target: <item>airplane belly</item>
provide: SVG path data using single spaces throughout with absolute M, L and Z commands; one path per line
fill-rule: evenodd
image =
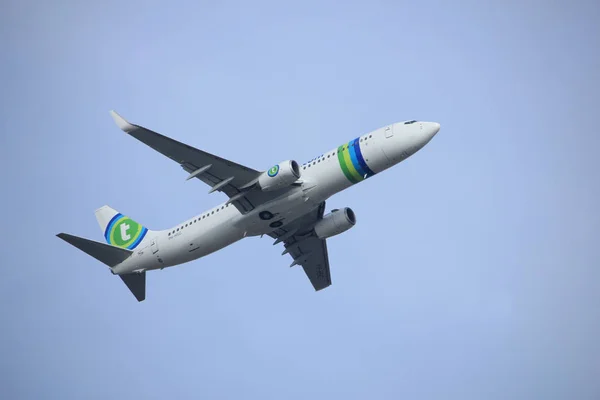
M 142 248 L 137 248 L 130 258 L 127 259 L 113 269 L 116 273 L 121 274 L 131 273 L 137 271 L 151 270 L 160 268 L 160 264 L 157 258 L 152 252 L 150 243 L 148 245 Z
M 167 240 L 168 244 L 159 250 L 160 256 L 164 259 L 164 264 L 159 268 L 174 266 L 200 258 L 219 250 L 243 238 L 243 232 L 227 220 L 223 220 L 216 224 L 207 225 L 191 231 L 171 236 Z
M 196 239 L 194 246 L 189 246 L 188 253 L 193 259 L 205 256 L 221 249 L 243 238 L 243 232 L 240 231 L 227 224 L 222 225 L 204 233 L 204 234 Z
M 283 226 L 288 223 L 305 214 L 318 205 L 320 201 L 316 197 L 312 195 L 311 189 L 314 189 L 315 185 L 307 187 L 303 185 L 295 190 L 284 196 L 264 204 L 239 218 L 235 223 L 237 227 L 245 232 L 246 236 L 253 236 L 265 234 Z

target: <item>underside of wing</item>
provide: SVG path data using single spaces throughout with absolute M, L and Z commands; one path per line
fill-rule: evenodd
M 316 291 L 323 289 L 331 285 L 331 279 L 326 240 L 318 238 L 314 233 L 313 228 L 315 223 L 322 218 L 325 210 L 325 201 L 314 210 L 304 216 L 280 229 L 274 231 L 269 235 L 276 239 L 275 243 L 283 242 L 285 246 L 284 254 L 289 254 L 294 259 L 290 266 L 301 265 L 310 281 Z
M 223 192 L 230 198 L 230 202 L 242 213 L 250 211 L 259 205 L 280 195 L 282 191 L 266 192 L 255 190 L 253 186 L 261 172 L 225 159 L 185 144 L 138 125 L 131 124 L 113 110 L 111 114 L 120 129 L 176 162 L 188 173 L 188 179 L 197 178 L 211 187 L 209 193 L 217 191 Z

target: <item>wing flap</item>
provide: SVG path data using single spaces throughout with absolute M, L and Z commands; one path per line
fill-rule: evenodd
M 316 291 L 321 290 L 331 285 L 331 278 L 326 241 L 313 236 L 295 244 L 290 245 L 293 249 L 289 252 L 297 263 L 302 266 L 305 273 Z
M 321 290 L 332 285 L 326 240 L 322 240 L 315 236 L 312 230 L 316 221 L 322 218 L 325 210 L 325 201 L 314 210 L 304 216 L 280 229 L 274 231 L 269 235 L 276 240 L 274 244 L 284 241 L 285 249 L 282 254 L 289 254 L 293 259 L 291 266 L 297 265 L 301 265 L 306 275 L 316 291 Z

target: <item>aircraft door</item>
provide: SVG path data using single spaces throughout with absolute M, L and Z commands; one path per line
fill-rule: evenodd
M 152 241 L 151 246 L 152 253 L 155 254 L 158 252 L 158 238 L 154 238 Z
M 384 128 L 385 133 L 385 137 L 388 138 L 392 137 L 393 135 L 393 125 L 390 125 Z

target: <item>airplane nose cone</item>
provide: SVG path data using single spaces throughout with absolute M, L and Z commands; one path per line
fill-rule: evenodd
M 425 144 L 431 140 L 438 132 L 440 129 L 440 124 L 436 122 L 428 122 L 423 124 L 422 130 L 425 141 L 424 145 Z

